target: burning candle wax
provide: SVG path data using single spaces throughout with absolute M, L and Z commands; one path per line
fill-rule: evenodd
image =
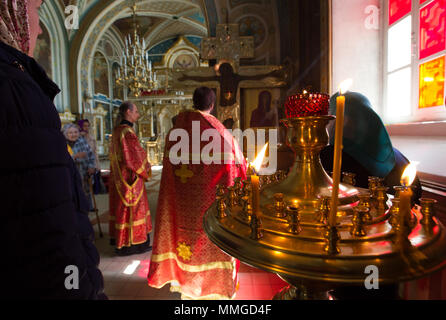
M 401 183 L 403 187 L 399 194 L 400 202 L 400 208 L 401 216 L 403 220 L 401 221 L 408 221 L 405 219 L 410 219 L 411 211 L 411 201 L 413 193 L 410 186 L 415 178 L 416 174 L 416 164 L 410 163 L 405 169 L 402 175 L 401 179 Z
M 250 177 L 251 178 L 252 192 L 252 198 L 253 214 L 258 215 L 260 211 L 260 195 L 259 176 L 255 173 L 260 170 L 266 151 L 268 143 L 264 145 L 264 146 L 255 159 L 250 165 L 253 168 L 252 173 Z
M 330 212 L 329 219 L 329 226 L 336 226 L 336 219 L 338 199 L 340 178 L 341 173 L 342 153 L 343 127 L 344 118 L 345 98 L 343 95 L 351 84 L 351 78 L 341 83 L 340 88 L 340 95 L 337 97 L 336 102 L 337 109 L 336 110 L 336 116 L 335 139 L 334 149 L 333 170 L 333 183 Z

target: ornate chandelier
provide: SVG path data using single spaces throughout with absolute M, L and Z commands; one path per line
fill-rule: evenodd
M 142 40 L 138 34 L 138 26 L 136 20 L 136 2 L 131 6 L 133 17 L 133 34 L 128 34 L 125 39 L 125 46 L 121 58 L 121 65 L 117 72 L 116 83 L 117 85 L 127 87 L 130 89 L 132 96 L 139 97 L 143 91 L 149 92 L 157 89 L 159 85 L 155 71 L 152 70 L 152 64 L 146 51 L 145 53 L 146 44 L 144 38 Z

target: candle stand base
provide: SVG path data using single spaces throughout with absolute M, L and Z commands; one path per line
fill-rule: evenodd
M 262 224 L 246 220 L 246 200 L 250 200 L 248 184 L 234 191 L 240 199 L 232 202 L 236 205 L 226 209 L 224 219 L 220 218 L 218 200 L 211 205 L 204 216 L 203 227 L 210 240 L 226 253 L 252 266 L 278 275 L 291 286 L 277 294 L 275 298 L 290 299 L 339 299 L 348 298 L 349 294 L 356 291 L 371 295 L 378 293 L 373 290 L 363 291 L 365 280 L 369 275 L 366 271 L 368 267 L 375 266 L 379 272 L 378 282 L 380 288 L 396 286 L 401 282 L 417 279 L 446 267 L 446 229 L 435 216 L 432 201 L 424 200 L 424 219 L 419 207 L 414 208 L 413 213 L 416 217 L 405 235 L 405 242 L 410 242 L 411 250 L 401 252 L 399 245 L 395 245 L 395 230 L 388 219 L 399 211 L 369 200 L 368 190 L 341 184 L 340 204 L 337 209 L 336 231 L 326 227 L 327 197 L 331 196 L 331 179 L 320 165 L 319 152 L 328 142 L 326 126 L 333 117 L 325 116 L 288 119 L 288 141 L 297 154 L 297 161 L 286 178 L 263 186 L 260 192 L 260 205 L 257 217 Z M 299 217 L 290 217 L 288 210 L 282 210 L 291 205 L 297 205 Z M 357 216 L 354 222 L 355 207 L 359 205 Z M 229 199 L 229 190 L 223 195 Z M 367 216 L 359 216 L 367 210 Z M 299 225 L 299 233 L 294 227 Z M 358 232 L 353 232 L 355 225 Z M 261 235 L 256 232 L 261 230 Z

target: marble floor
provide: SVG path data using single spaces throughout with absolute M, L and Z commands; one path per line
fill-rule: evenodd
M 94 213 L 90 213 L 90 219 L 94 227 L 96 234 L 96 245 L 99 251 L 101 258 L 99 267 L 103 274 L 105 285 L 105 291 L 110 300 L 179 300 L 181 294 L 170 292 L 168 284 L 159 290 L 148 286 L 146 279 L 149 267 L 151 252 L 124 257 L 119 257 L 114 254 L 114 248 L 109 245 L 108 224 L 108 194 L 103 195 L 96 195 L 95 199 L 98 207 L 100 224 L 103 234 L 102 239 L 99 235 L 99 225 L 96 217 Z M 282 288 L 287 284 L 276 275 L 271 273 L 265 272 L 241 263 L 239 275 L 239 286 L 235 300 L 269 300 Z M 149 202 L 152 215 L 152 220 L 154 224 L 161 172 L 161 167 L 152 167 L 153 175 L 151 180 L 147 184 Z

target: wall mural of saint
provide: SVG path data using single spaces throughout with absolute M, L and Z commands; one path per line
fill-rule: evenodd
M 117 86 L 116 83 L 117 74 L 120 67 L 118 63 L 114 63 L 112 67 L 113 85 L 113 98 L 114 100 L 118 99 L 122 101 L 123 100 L 123 87 L 121 86 Z
M 250 127 L 252 128 L 257 127 L 278 127 L 279 114 L 278 105 L 280 94 L 279 89 L 244 89 L 244 118 L 245 128 Z
M 50 35 L 44 24 L 40 23 L 41 28 L 43 33 L 39 35 L 36 44 L 34 55 L 35 60 L 41 65 L 47 74 L 49 78 L 52 78 L 52 67 L 51 46 L 51 42 Z
M 94 84 L 94 90 L 95 94 L 102 94 L 109 97 L 108 65 L 106 59 L 100 52 L 96 52 L 94 58 L 93 74 Z

